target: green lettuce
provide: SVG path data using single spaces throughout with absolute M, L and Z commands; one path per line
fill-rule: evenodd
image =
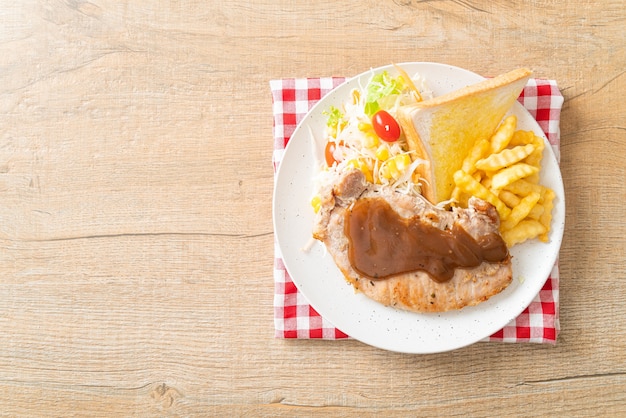
M 371 118 L 378 110 L 390 107 L 395 101 L 396 96 L 400 94 L 405 89 L 405 83 L 401 77 L 394 78 L 389 75 L 387 71 L 382 72 L 374 75 L 366 87 L 365 113 Z
M 336 127 L 340 124 L 339 123 L 343 121 L 344 117 L 344 115 L 338 108 L 334 106 L 330 106 L 329 110 L 328 111 L 324 111 L 323 114 L 328 116 L 327 122 L 327 126 L 332 127 Z

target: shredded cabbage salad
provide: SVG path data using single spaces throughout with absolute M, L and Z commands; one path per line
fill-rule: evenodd
M 401 68 L 396 67 L 400 75 L 392 76 L 386 71 L 372 74 L 366 85 L 354 89 L 340 107 L 331 106 L 324 113 L 327 117 L 326 129 L 324 133 L 325 161 L 320 161 L 320 172 L 315 180 L 316 190 L 336 178 L 336 174 L 355 168 L 362 171 L 368 182 L 392 188 L 399 192 L 412 195 L 420 195 L 420 179 L 414 174 L 415 169 L 425 161 L 416 158 L 408 148 L 404 134 L 400 131 L 398 139 L 389 140 L 384 132 L 380 136 L 375 128 L 380 128 L 380 116 L 391 117 L 397 126 L 396 114 L 399 107 L 433 97 L 424 80 L 418 75 L 410 77 Z M 314 195 L 311 203 L 317 213 L 319 207 L 319 197 Z

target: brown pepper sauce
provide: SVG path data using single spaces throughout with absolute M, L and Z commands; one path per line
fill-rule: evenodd
M 509 258 L 508 250 L 501 236 L 496 233 L 491 233 L 476 240 L 461 227 L 455 224 L 450 230 L 442 230 L 422 220 L 418 216 L 403 218 L 382 198 L 357 199 L 351 210 L 346 212 L 345 223 L 345 232 L 349 241 L 348 254 L 352 267 L 362 275 L 372 279 L 384 279 L 397 275 L 421 270 L 427 272 L 434 281 L 443 282 L 450 280 L 453 276 L 456 268 L 473 268 L 484 262 L 500 262 Z

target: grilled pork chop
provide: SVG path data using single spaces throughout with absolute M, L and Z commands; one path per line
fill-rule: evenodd
M 350 218 L 345 215 L 358 203 L 368 199 L 379 202 L 384 201 L 401 219 L 411 219 L 434 232 L 455 230 L 479 242 L 488 236 L 498 236 L 499 218 L 493 206 L 477 198 L 470 199 L 468 209 L 455 208 L 451 212 L 432 205 L 425 198 L 408 196 L 394 191 L 390 188 L 367 183 L 362 172 L 356 169 L 338 175 L 335 180 L 320 190 L 322 205 L 316 216 L 313 232 L 314 238 L 323 242 L 346 279 L 356 290 L 385 305 L 416 312 L 440 312 L 459 309 L 481 303 L 506 288 L 512 280 L 512 267 L 508 250 L 505 257 L 497 261 L 480 261 L 473 267 L 456 267 L 444 278 L 422 270 L 400 271 L 386 277 L 377 273 L 365 274 L 350 258 L 351 242 L 346 226 Z

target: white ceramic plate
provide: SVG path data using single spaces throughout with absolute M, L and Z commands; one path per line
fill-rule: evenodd
M 273 201 L 273 217 L 275 234 L 286 268 L 297 287 L 320 314 L 345 333 L 362 342 L 379 348 L 406 353 L 431 353 L 448 351 L 469 345 L 487 337 L 499 330 L 523 311 L 542 288 L 553 267 L 559 252 L 564 226 L 565 209 L 563 185 L 558 163 L 550 145 L 546 141 L 541 178 L 541 183 L 555 190 L 556 196 L 549 244 L 534 240 L 512 248 L 514 277 L 510 286 L 501 293 L 478 305 L 457 311 L 435 314 L 423 314 L 407 312 L 384 306 L 354 291 L 346 281 L 321 243 L 317 243 L 308 251 L 302 251 L 310 240 L 314 214 L 310 205 L 312 193 L 312 177 L 317 169 L 314 154 L 317 150 L 310 132 L 321 138 L 327 118 L 321 113 L 332 105 L 338 106 L 347 99 L 351 88 L 365 85 L 373 72 L 368 71 L 345 82 L 320 100 L 310 111 L 295 130 L 287 146 L 276 177 Z M 402 67 L 410 74 L 418 73 L 424 77 L 435 96 L 481 81 L 483 77 L 461 68 L 435 63 L 402 63 Z M 523 106 L 516 102 L 511 112 L 518 117 L 518 129 L 531 130 L 545 139 L 544 133 Z M 376 72 L 388 70 L 390 74 L 397 74 L 391 65 L 371 70 Z

